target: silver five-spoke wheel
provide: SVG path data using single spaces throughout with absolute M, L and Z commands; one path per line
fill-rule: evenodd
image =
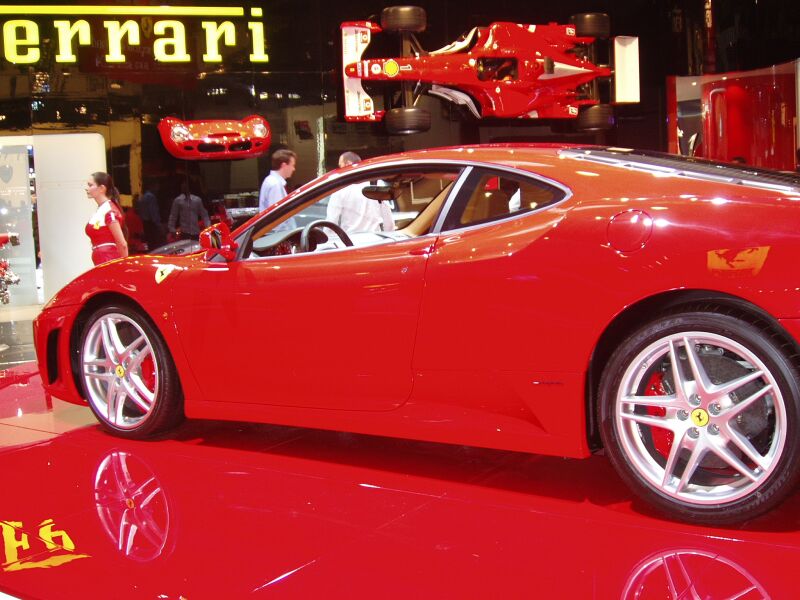
M 114 433 L 127 437 L 146 437 L 172 427 L 182 416 L 182 398 L 175 368 L 168 350 L 159 332 L 140 311 L 126 306 L 109 306 L 97 310 L 86 321 L 80 341 L 80 376 L 86 400 L 102 425 Z
M 707 312 L 683 312 L 653 320 L 623 341 L 609 360 L 601 379 L 599 393 L 602 438 L 608 454 L 620 474 L 639 494 L 674 515 L 687 520 L 719 524 L 738 522 L 759 515 L 786 497 L 800 474 L 800 455 L 797 440 L 800 405 L 797 372 L 791 360 L 794 349 L 770 325 L 736 315 Z
M 150 416 L 159 386 L 159 372 L 153 360 L 153 346 L 142 328 L 130 318 L 120 313 L 109 313 L 96 320 L 88 330 L 83 347 L 83 376 L 91 404 L 109 423 L 121 429 L 133 429 Z
M 616 426 L 626 456 L 644 478 L 667 495 L 699 504 L 714 504 L 736 500 L 754 491 L 773 472 L 786 441 L 786 416 L 783 397 L 772 375 L 756 355 L 741 344 L 724 336 L 700 332 L 687 332 L 665 336 L 646 348 L 635 357 L 624 374 L 619 389 L 615 412 Z

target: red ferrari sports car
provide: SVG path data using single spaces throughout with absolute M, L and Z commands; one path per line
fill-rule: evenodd
M 226 160 L 256 157 L 267 151 L 270 146 L 271 133 L 267 120 L 258 115 L 252 115 L 240 120 L 213 120 L 209 119 L 190 121 L 183 121 L 174 117 L 166 117 L 159 122 L 158 129 L 165 148 L 176 158 L 191 160 Z
M 800 294 L 795 275 L 800 246 L 800 179 L 795 175 L 618 148 L 520 144 L 433 149 L 377 158 L 330 173 L 306 185 L 230 233 L 219 223 L 201 234 L 201 252 L 180 256 L 138 255 L 110 262 L 83 274 L 57 293 L 34 322 L 34 337 L 43 382 L 51 395 L 76 403 L 87 403 L 105 429 L 118 436 L 141 439 L 171 430 L 183 418 L 250 420 L 576 457 L 604 449 L 622 477 L 645 499 L 676 517 L 697 522 L 730 523 L 752 518 L 778 504 L 795 487 L 800 471 Z M 401 229 L 334 223 L 325 218 L 333 204 L 345 202 L 417 207 L 418 216 Z
M 396 6 L 383 9 L 380 25 L 369 21 L 346 22 L 341 25 L 345 118 L 350 121 L 385 121 L 389 133 L 414 133 L 430 128 L 430 113 L 415 105 L 420 94 L 426 92 L 464 106 L 477 118 L 577 118 L 580 130 L 605 130 L 614 124 L 613 110 L 597 82 L 614 76 L 614 89 L 610 99 L 616 103 L 639 102 L 638 69 L 638 38 L 620 37 L 614 39 L 615 68 L 599 64 L 595 39 L 609 37 L 608 15 L 597 13 L 574 15 L 569 25 L 533 25 L 502 22 L 474 28 L 449 45 L 434 51 L 425 51 L 413 34 L 426 28 L 426 13 L 421 7 Z M 401 37 L 401 56 L 396 58 L 363 58 L 373 35 L 382 31 L 398 32 Z M 389 99 L 387 110 L 378 110 L 373 99 L 361 84 L 365 81 L 397 81 L 401 89 L 394 109 Z

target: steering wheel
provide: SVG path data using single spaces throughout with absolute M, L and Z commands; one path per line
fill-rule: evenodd
M 303 229 L 301 233 L 299 250 L 302 252 L 308 252 L 312 250 L 310 246 L 310 237 L 311 231 L 315 229 L 328 228 L 334 231 L 343 243 L 347 246 L 354 246 L 353 242 L 340 226 L 328 220 L 320 219 L 308 223 Z

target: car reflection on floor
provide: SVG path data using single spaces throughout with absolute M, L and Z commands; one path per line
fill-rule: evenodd
M 272 594 L 280 597 L 483 598 L 789 598 L 795 582 L 790 567 L 800 559 L 800 498 L 796 496 L 765 517 L 734 530 L 697 527 L 661 520 L 631 496 L 602 456 L 582 461 L 342 433 L 254 424 L 187 422 L 173 439 L 147 442 L 126 441 L 101 433 L 87 409 L 44 398 L 35 368 L 31 364 L 6 371 L 7 385 L 0 390 L 0 468 L 2 473 L 0 591 L 17 597 L 86 598 L 108 590 L 116 598 L 234 598 Z

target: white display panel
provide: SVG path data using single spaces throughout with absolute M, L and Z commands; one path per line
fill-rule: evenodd
M 44 280 L 44 297 L 45 303 L 69 281 L 92 267 L 90 242 L 85 233 L 85 226 L 97 205 L 85 194 L 86 182 L 93 172 L 106 171 L 106 155 L 104 138 L 98 132 L 32 135 L 36 178 L 39 237 Z
M 638 103 L 640 99 L 639 68 L 639 58 L 638 37 L 624 36 L 616 36 L 614 40 L 614 103 Z

